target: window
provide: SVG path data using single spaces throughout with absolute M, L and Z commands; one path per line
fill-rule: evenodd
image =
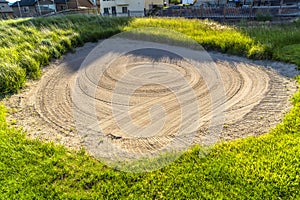
M 104 15 L 109 15 L 109 8 L 104 8 Z
M 128 11 L 127 7 L 122 7 L 122 13 L 127 13 Z
M 23 9 L 24 13 L 29 13 L 29 11 L 30 11 L 28 6 L 25 6 Z
M 116 7 L 114 6 L 111 7 L 112 13 L 112 15 L 116 15 Z
M 40 9 L 42 11 L 55 11 L 55 6 L 52 4 L 47 4 L 49 5 L 45 4 L 43 5 L 41 5 L 37 8 Z

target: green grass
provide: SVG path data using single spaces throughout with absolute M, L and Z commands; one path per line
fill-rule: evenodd
M 124 28 L 126 30 L 131 30 L 136 28 L 149 27 L 157 27 L 166 29 L 178 32 L 183 34 L 189 37 L 197 42 L 201 45 L 208 50 L 216 50 L 221 52 L 234 54 L 241 55 L 247 55 L 251 56 L 251 48 L 263 48 L 259 45 L 255 44 L 254 40 L 237 29 L 227 26 L 211 21 L 204 20 L 200 21 L 201 20 L 173 19 L 166 19 L 148 18 L 146 19 L 136 19 L 132 21 L 129 25 Z
M 268 26 L 264 25 L 252 26 L 229 26 L 206 20 L 198 20 L 155 18 L 148 18 L 146 19 L 136 19 L 130 22 L 130 24 L 123 29 L 127 30 L 131 30 L 135 28 L 150 27 L 158 27 L 167 29 L 182 33 L 199 43 L 207 50 L 213 50 L 225 53 L 239 55 L 255 59 L 268 59 L 277 60 L 294 63 L 300 66 L 299 57 L 299 47 L 296 45 L 300 45 L 300 20 L 293 23 Z
M 279 60 L 282 60 L 287 62 L 291 62 L 297 64 L 299 70 L 300 68 L 300 41 L 298 44 L 294 44 L 283 46 L 284 47 L 280 48 L 280 52 L 277 55 Z
M 47 65 L 52 58 L 59 58 L 61 55 L 86 42 L 95 42 L 101 39 L 107 38 L 122 31 L 137 29 L 136 34 L 139 35 L 151 34 L 153 36 L 164 35 L 159 31 L 154 29 L 161 28 L 170 30 L 184 34 L 203 46 L 205 49 L 219 51 L 225 53 L 239 55 L 256 59 L 270 59 L 291 62 L 300 65 L 298 55 L 300 40 L 300 21 L 288 25 L 269 27 L 264 26 L 254 27 L 233 27 L 206 20 L 171 19 L 161 18 L 110 18 L 87 15 L 72 15 L 66 16 L 43 18 L 27 19 L 3 21 L 0 22 L 0 75 L 3 83 L 0 87 L 0 93 L 5 94 L 18 92 L 25 84 L 26 78 L 35 79 L 41 77 L 41 70 L 42 66 Z M 140 30 L 145 27 L 154 27 L 151 33 Z M 187 42 L 183 39 L 182 43 Z M 179 41 L 183 38 L 178 38 Z
M 70 151 L 60 146 L 26 139 L 24 133 L 6 125 L 3 108 L 0 108 L 0 149 L 0 199 L 30 199 L 34 198 L 47 199 L 60 199 L 64 198 L 75 199 L 105 199 L 110 198 L 151 199 L 155 198 L 172 199 L 181 198 L 196 199 L 200 198 L 249 199 L 283 199 L 300 198 L 300 122 L 299 118 L 300 108 L 300 91 L 293 98 L 294 106 L 290 113 L 286 115 L 283 122 L 268 134 L 260 137 L 250 137 L 231 142 L 217 144 L 206 157 L 199 157 L 200 147 L 195 147 L 187 152 L 175 162 L 164 168 L 153 172 L 136 174 L 116 171 L 94 160 L 83 151 L 77 152 Z
M 255 27 L 246 27 L 241 29 L 257 43 L 261 44 L 265 50 L 264 54 L 268 56 L 265 58 L 276 60 L 284 61 L 294 63 L 298 65 L 298 69 L 300 67 L 299 56 L 300 34 L 300 21 L 295 21 L 297 22 L 286 24 L 282 24 L 275 26 L 267 26 L 263 25 Z
M 18 92 L 25 84 L 26 78 L 33 79 L 41 78 L 41 67 L 47 65 L 52 58 L 59 58 L 63 54 L 71 50 L 75 47 L 82 45 L 86 42 L 94 42 L 111 36 L 121 31 L 121 28 L 128 23 L 129 19 L 127 18 L 100 18 L 96 16 L 88 16 L 73 15 L 66 17 L 59 17 L 43 18 L 0 21 L 0 74 L 1 80 L 0 93 L 3 94 Z
M 294 95 L 292 101 L 294 106 L 281 123 L 272 131 L 264 136 L 254 137 L 218 144 L 204 157 L 199 156 L 201 148 L 197 146 L 191 149 L 170 165 L 159 170 L 147 173 L 135 174 L 117 171 L 102 164 L 89 156 L 83 151 L 76 152 L 57 145 L 27 139 L 24 132 L 9 125 L 6 121 L 4 107 L 0 105 L 0 199 L 200 199 L 300 199 L 300 91 Z M 207 21 L 176 19 L 137 19 L 101 18 L 90 16 L 80 16 L 76 15 L 41 19 L 32 19 L 1 22 L 0 45 L 0 82 L 1 93 L 14 92 L 19 90 L 25 82 L 25 78 L 36 78 L 40 76 L 40 68 L 49 61 L 51 57 L 58 57 L 67 51 L 85 42 L 107 37 L 115 33 L 125 30 L 150 26 L 166 28 L 181 32 L 193 38 L 205 47 L 214 50 L 257 58 L 267 58 L 283 60 L 297 63 L 299 59 L 299 24 L 295 23 L 294 26 L 257 28 L 253 27 L 234 28 Z M 135 34 L 147 34 L 141 30 Z M 23 48 L 21 52 L 18 48 Z

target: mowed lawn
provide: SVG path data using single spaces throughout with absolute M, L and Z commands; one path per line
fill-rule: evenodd
M 300 91 L 294 95 L 292 101 L 294 106 L 281 123 L 269 133 L 259 137 L 250 137 L 230 142 L 220 143 L 214 146 L 207 156 L 201 156 L 201 147 L 195 146 L 170 165 L 157 171 L 139 174 L 122 172 L 108 167 L 89 156 L 84 150 L 76 152 L 54 144 L 27 139 L 24 132 L 11 126 L 4 116 L 9 113 L 4 106 L 0 106 L 0 199 L 200 199 L 296 199 L 300 197 Z M 49 63 L 52 58 L 57 58 L 76 47 L 88 42 L 106 38 L 123 31 L 146 27 L 158 27 L 177 31 L 189 36 L 207 49 L 258 59 L 270 59 L 296 63 L 299 67 L 300 22 L 277 26 L 267 27 L 228 26 L 205 20 L 167 19 L 153 19 L 109 18 L 93 16 L 70 15 L 59 17 L 0 21 L 0 91 L 3 96 L 20 91 L 25 84 L 27 79 L 38 79 L 41 75 L 41 68 Z M 137 29 L 136 34 L 159 34 L 155 31 L 150 33 Z

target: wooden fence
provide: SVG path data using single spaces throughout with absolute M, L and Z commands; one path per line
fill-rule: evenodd
M 256 18 L 260 16 L 279 17 L 291 17 L 300 16 L 300 9 L 297 4 L 292 6 L 259 6 L 237 7 L 229 7 L 225 6 L 221 7 L 213 7 L 209 8 L 209 7 L 204 8 L 196 7 L 190 7 L 192 8 L 187 7 L 178 9 L 169 9 L 161 10 L 158 14 L 158 16 L 173 17 L 197 18 L 210 18 L 229 19 Z
M 43 15 L 42 17 L 45 17 L 55 15 L 60 15 L 75 14 L 99 14 L 97 8 L 90 8 L 86 9 L 70 9 L 57 12 L 54 12 Z

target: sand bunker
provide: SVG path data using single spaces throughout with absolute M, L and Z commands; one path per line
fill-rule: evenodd
M 292 65 L 286 65 L 279 63 L 264 62 L 260 65 L 256 62 L 241 58 L 215 53 L 209 53 L 216 65 L 223 83 L 225 102 L 223 102 L 222 96 L 211 101 L 209 94 L 215 89 L 207 85 L 203 75 L 196 72 L 190 63 L 177 59 L 172 60 L 162 59 L 154 61 L 146 55 L 137 55 L 133 53 L 120 56 L 118 60 L 110 64 L 101 78 L 95 76 L 97 68 L 90 68 L 85 70 L 85 76 L 76 82 L 78 88 L 82 90 L 82 94 L 89 95 L 86 88 L 91 84 L 96 87 L 95 94 L 89 97 L 95 100 L 96 115 L 101 125 L 102 136 L 121 148 L 133 152 L 150 152 L 163 147 L 172 141 L 183 123 L 187 123 L 182 117 L 181 102 L 172 90 L 179 88 L 184 92 L 184 84 L 171 73 L 163 73 L 163 68 L 169 68 L 183 76 L 193 89 L 200 112 L 200 125 L 196 131 L 193 143 L 202 143 L 213 114 L 211 112 L 212 102 L 219 102 L 219 106 L 224 108 L 224 122 L 222 126 L 223 130 L 218 135 L 218 140 L 230 140 L 251 135 L 258 135 L 268 132 L 270 128 L 281 121 L 283 116 L 291 107 L 289 99 L 297 89 L 295 81 L 280 74 L 270 67 L 288 69 L 290 74 L 297 75 L 298 72 L 294 70 Z M 74 109 L 82 109 L 73 103 L 72 93 L 80 65 L 96 44 L 88 44 L 77 49 L 76 53 L 67 55 L 62 59 L 48 67 L 40 81 L 33 82 L 21 93 L 13 96 L 4 103 L 12 109 L 9 118 L 17 120 L 17 125 L 21 125 L 27 132 L 29 136 L 59 143 L 69 147 L 78 149 L 84 145 L 89 145 L 93 139 L 100 141 L 97 135 L 86 140 L 77 132 L 74 120 Z M 118 108 L 130 110 L 130 118 L 137 127 L 147 127 L 152 121 L 161 117 L 161 107 L 152 106 L 160 104 L 163 108 L 165 121 L 158 133 L 153 135 L 147 132 L 147 137 L 142 135 L 127 134 L 131 127 L 124 128 L 116 121 L 111 102 L 115 95 L 122 96 L 129 100 L 128 104 L 115 103 Z M 135 81 L 131 78 L 126 79 L 123 75 L 137 66 L 139 66 L 138 70 L 132 72 L 131 76 L 138 76 L 145 73 L 150 77 L 162 78 L 171 87 L 166 87 L 161 84 L 146 84 L 142 86 L 135 86 Z M 82 119 L 88 119 L 90 113 L 82 111 Z M 162 68 L 158 70 L 153 67 L 154 62 Z M 194 109 L 190 108 L 191 116 L 187 115 L 187 119 L 192 117 Z M 133 92 L 129 89 L 132 85 L 136 88 Z M 118 92 L 113 91 L 118 86 Z

